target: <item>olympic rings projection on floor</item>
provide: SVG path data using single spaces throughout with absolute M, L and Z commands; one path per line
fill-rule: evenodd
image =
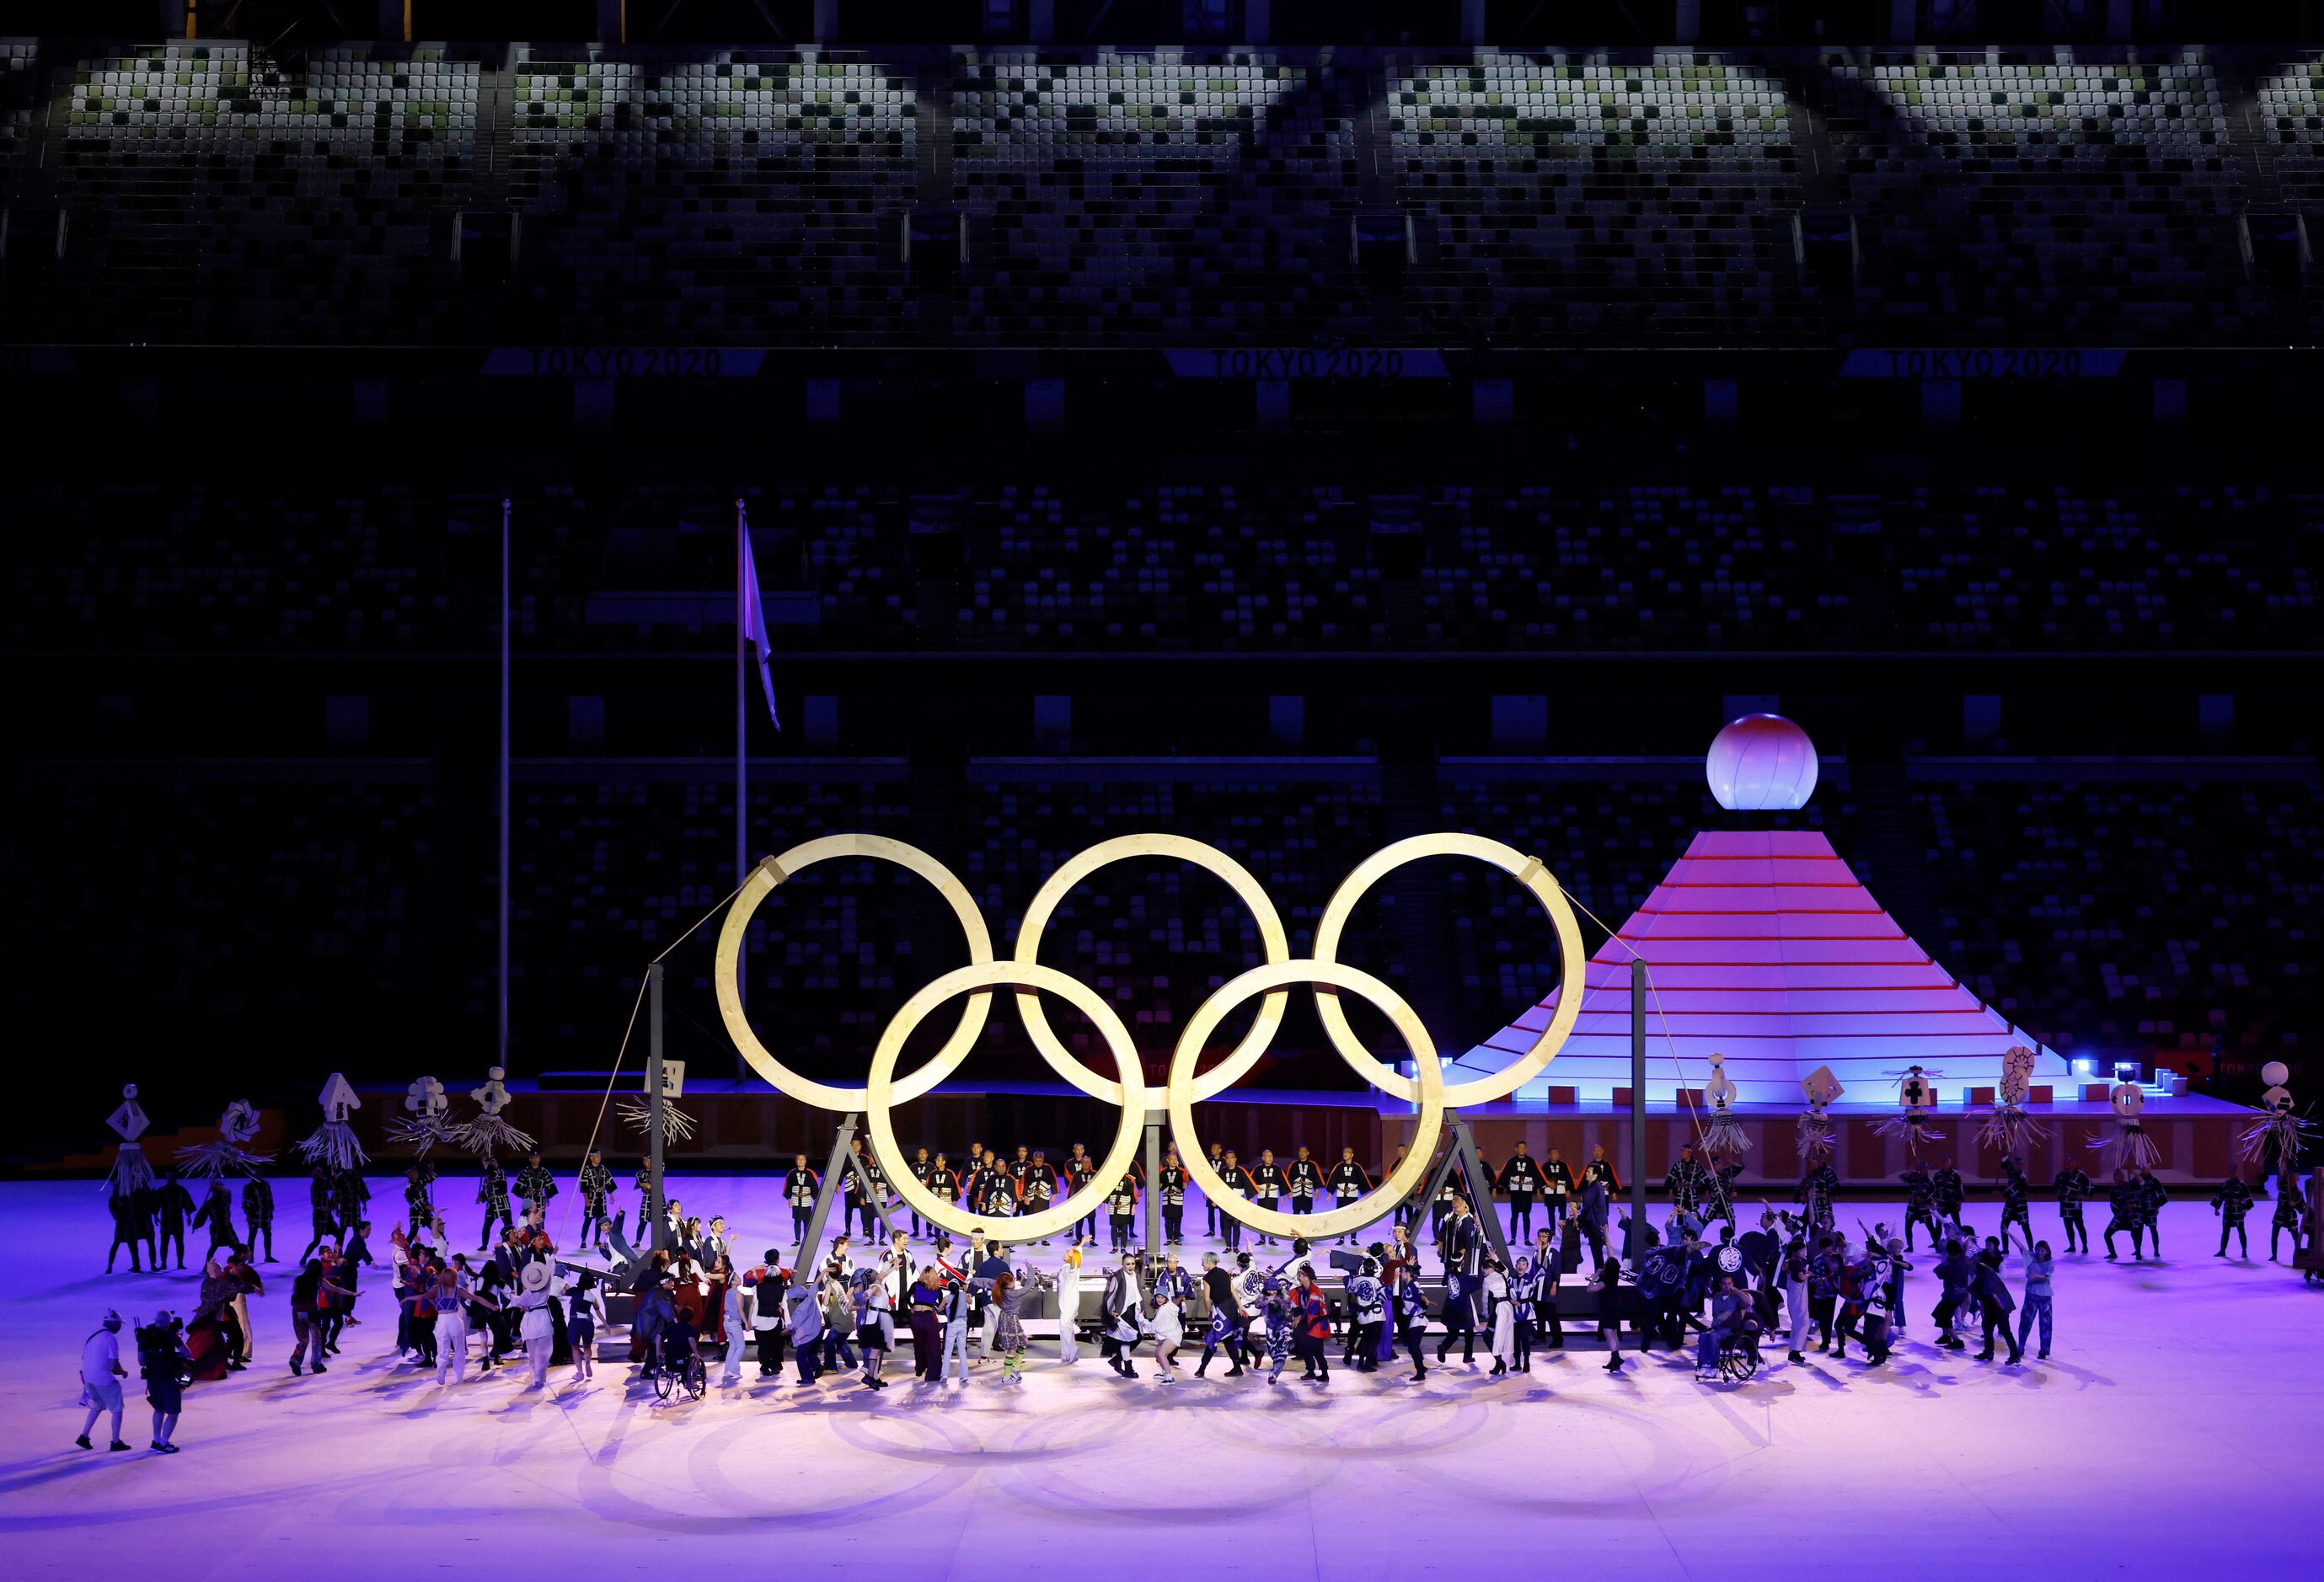
M 741 1054 L 779 1092 L 821 1108 L 865 1114 L 870 1147 L 892 1189 L 927 1222 L 961 1236 L 979 1227 L 995 1242 L 1031 1241 L 1064 1232 L 1092 1210 L 1130 1167 L 1148 1113 L 1167 1111 L 1182 1164 L 1208 1197 L 1259 1233 L 1322 1238 L 1349 1233 L 1381 1218 L 1416 1187 L 1433 1155 L 1445 1109 L 1504 1099 L 1545 1069 L 1567 1040 L 1580 1011 L 1585 963 L 1580 930 L 1562 888 L 1539 860 L 1489 838 L 1449 832 L 1400 840 L 1363 860 L 1337 887 L 1317 926 L 1314 958 L 1292 959 L 1280 917 L 1262 886 L 1233 858 L 1203 842 L 1170 833 L 1138 833 L 1100 842 L 1062 863 L 1034 897 L 1011 960 L 995 961 L 988 930 L 965 886 L 942 863 L 905 842 L 850 833 L 810 841 L 762 862 L 739 891 L 722 928 L 716 952 L 716 990 L 722 1015 Z M 809 864 L 835 857 L 867 857 L 894 862 L 932 883 L 962 923 L 972 961 L 914 993 L 881 1034 L 864 1088 L 836 1087 L 807 1080 L 786 1067 L 761 1043 L 743 1009 L 738 971 L 749 921 L 773 888 Z M 1509 1067 L 1485 1077 L 1447 1086 L 1434 1046 L 1411 1007 L 1385 982 L 1335 958 L 1354 906 L 1390 870 L 1433 855 L 1487 861 L 1512 876 L 1542 905 L 1559 937 L 1563 991 L 1545 1028 Z M 993 989 L 1013 989 L 1020 1017 L 1042 1058 L 1074 1088 L 1120 1108 L 1116 1138 L 1088 1186 L 1035 1215 L 988 1220 L 932 1193 L 914 1177 L 895 1136 L 890 1107 L 927 1093 L 959 1066 L 985 1025 Z M 1311 985 L 1326 1035 L 1340 1056 L 1381 1091 L 1418 1106 L 1417 1124 L 1402 1164 L 1364 1199 L 1328 1211 L 1295 1216 L 1257 1207 L 1220 1179 L 1194 1139 L 1192 1107 L 1225 1090 L 1263 1056 L 1279 1026 L 1289 989 Z M 1189 862 L 1223 880 L 1254 915 L 1265 963 L 1223 984 L 1195 1012 L 1178 1038 L 1164 1087 L 1148 1087 L 1127 1026 L 1095 989 L 1037 961 L 1043 931 L 1059 902 L 1076 882 L 1114 861 L 1156 857 Z M 1039 994 L 1055 993 L 1089 1018 L 1105 1043 L 1119 1076 L 1110 1080 L 1074 1058 L 1048 1026 Z M 1372 1001 L 1403 1041 L 1416 1075 L 1407 1077 L 1361 1044 L 1337 1000 L 1343 990 Z M 895 1068 L 908 1035 L 947 999 L 967 997 L 954 1033 L 926 1064 L 899 1081 Z M 1210 1072 L 1195 1073 L 1207 1040 L 1232 1009 L 1257 994 L 1265 996 L 1250 1032 Z

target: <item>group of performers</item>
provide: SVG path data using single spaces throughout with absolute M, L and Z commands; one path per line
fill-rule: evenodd
M 543 1388 L 555 1364 L 591 1380 L 608 1292 L 634 1300 L 629 1350 L 643 1381 L 687 1354 L 717 1357 L 726 1384 L 739 1384 L 747 1343 L 763 1377 L 779 1377 L 788 1352 L 803 1384 L 838 1377 L 876 1391 L 901 1338 L 922 1381 L 998 1361 L 1004 1381 L 1022 1379 L 1025 1302 L 1038 1292 L 1057 1297 L 1060 1360 L 1076 1362 L 1085 1332 L 1116 1375 L 1173 1383 L 1189 1350 L 1196 1377 L 1223 1358 L 1228 1378 L 1301 1362 L 1303 1380 L 1328 1384 L 1332 1362 L 1367 1374 L 1406 1354 L 1416 1382 L 1452 1357 L 1504 1375 L 1566 1345 L 1561 1289 L 1590 1255 L 1589 1294 L 1574 1305 L 1597 1319 L 1610 1371 L 1621 1370 L 1623 1328 L 1644 1347 L 1693 1348 L 1698 1373 L 1716 1377 L 1730 1349 L 1784 1335 L 1788 1360 L 1846 1356 L 1852 1338 L 1868 1366 L 1881 1365 L 1906 1334 L 1905 1286 L 1926 1232 L 1935 1346 L 1963 1351 L 1963 1332 L 1982 1332 L 1981 1360 L 2048 1357 L 2053 1330 L 2052 1245 L 2034 1237 L 2032 1182 L 2014 1157 L 2002 1166 L 1999 1233 L 1979 1237 L 1964 1221 L 1970 1188 L 1949 1159 L 1903 1173 L 1904 1220 L 1848 1236 L 1835 1223 L 1839 1178 L 1828 1162 L 1806 1167 L 1784 1209 L 1765 1205 L 1749 1230 L 1739 1220 L 1736 1165 L 1684 1146 L 1662 1181 L 1669 1213 L 1661 1227 L 1616 1218 L 1624 1183 L 1601 1146 L 1576 1172 L 1554 1147 L 1536 1160 L 1524 1142 L 1473 1182 L 1460 1170 L 1386 1217 L 1390 1236 L 1317 1260 L 1308 1239 L 1246 1235 L 1231 1203 L 1206 1202 L 1204 1232 L 1218 1246 L 1185 1265 L 1187 1172 L 1173 1148 L 1151 1182 L 1134 1166 L 1102 1200 L 1111 1258 L 1098 1269 L 1096 1212 L 1074 1226 L 1061 1264 L 1047 1270 L 976 1233 L 964 1246 L 898 1209 L 878 1163 L 859 1139 L 836 1186 L 839 1233 L 806 1270 L 774 1247 L 746 1267 L 721 1217 L 705 1222 L 668 1200 L 659 1238 L 643 1234 L 651 1170 L 638 1167 L 640 1248 L 625 1239 L 615 1172 L 594 1147 L 570 1182 L 580 1227 L 562 1253 L 549 1223 L 565 1185 L 534 1150 L 513 1173 L 485 1149 L 474 1179 L 482 1231 L 473 1255 L 457 1247 L 438 1200 L 446 1179 L 424 1155 L 406 1169 L 401 1216 L 376 1255 L 361 1169 L 318 1160 L 308 1183 L 313 1231 L 289 1282 L 292 1375 L 327 1373 L 367 1283 L 384 1274 L 396 1308 L 396 1354 L 448 1387 L 517 1358 Z M 206 1231 L 198 1300 L 187 1319 L 162 1312 L 134 1330 L 156 1424 L 150 1448 L 170 1454 L 184 1386 L 253 1366 L 251 1302 L 267 1291 L 256 1265 L 273 1263 L 274 1187 L 254 1167 L 235 1190 L 218 1173 L 196 1195 L 176 1170 L 113 1193 L 108 1272 L 125 1250 L 131 1270 L 185 1268 L 189 1237 Z M 971 1145 L 959 1154 L 917 1149 L 910 1169 L 927 1190 L 987 1220 L 1039 1211 L 1094 1179 L 1087 1149 Z M 1376 1179 L 1348 1147 L 1326 1163 L 1303 1146 L 1245 1160 L 1213 1143 L 1210 1167 L 1259 1205 L 1302 1214 L 1358 1200 Z M 2070 1163 L 2050 1181 L 2063 1250 L 2090 1252 L 2083 1206 L 2104 1186 L 2107 1259 L 2126 1234 L 2134 1260 L 2158 1255 L 2164 1190 L 2151 1169 L 2127 1164 L 2101 1183 Z M 113 1315 L 86 1346 L 82 1378 L 89 1430 L 109 1411 L 119 1439 L 120 1320 Z M 2250 1255 L 2245 1222 L 2259 1194 L 2231 1174 L 2210 1199 L 2222 1228 L 2218 1255 Z M 2287 1167 L 2275 1184 L 2271 1258 L 2306 1235 L 2300 1182 Z M 781 1182 L 799 1244 L 825 1183 L 799 1154 Z M 1154 1256 L 1134 1249 L 1139 1209 L 1156 1193 L 1165 1239 Z M 1507 1240 L 1485 1233 L 1497 1198 L 1507 1204 Z

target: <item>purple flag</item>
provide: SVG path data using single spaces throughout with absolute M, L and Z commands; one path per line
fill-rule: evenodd
M 758 667 L 772 721 L 779 731 L 781 728 L 769 668 L 771 649 L 747 522 L 738 518 L 738 529 L 741 535 L 741 564 L 740 617 L 743 633 L 755 646 Z

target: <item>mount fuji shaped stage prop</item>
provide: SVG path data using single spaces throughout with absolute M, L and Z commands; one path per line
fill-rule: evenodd
M 2014 1044 L 2034 1050 L 2034 1082 L 2070 1081 L 2068 1062 L 1980 1001 L 1889 916 L 1820 831 L 1700 832 L 1641 907 L 1595 952 L 1585 971 L 1583 1008 L 1571 1038 L 1540 1080 L 1515 1097 L 1540 1101 L 1564 1089 L 1582 1103 L 1604 1104 L 1630 1081 L 1630 964 L 1634 955 L 1647 962 L 1647 1097 L 1660 1103 L 1707 1083 L 1717 1053 L 1741 1104 L 1799 1107 L 1803 1078 L 1828 1067 L 1857 1104 L 1893 1101 L 1903 1072 L 1922 1066 L 1950 1099 L 2001 1082 L 2005 1054 Z M 1789 721 L 1762 713 L 1734 722 L 1715 740 L 1707 767 L 1714 796 L 1729 810 L 1748 812 L 1803 806 L 1817 780 L 1816 754 L 1805 733 Z M 1456 1070 L 1499 1070 L 1533 1042 L 1570 986 L 1558 991 L 1453 1063 Z

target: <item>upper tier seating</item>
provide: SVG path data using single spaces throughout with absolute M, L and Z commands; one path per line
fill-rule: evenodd
M 846 50 L 357 44 L 277 58 L 237 41 L 174 41 L 116 51 L 0 40 L 0 170 L 32 224 L 60 209 L 71 222 L 63 267 L 9 305 L 16 338 L 327 344 L 1194 345 L 2280 344 L 2316 333 L 2314 294 L 2268 286 L 2243 253 L 2245 213 L 2312 206 L 2319 191 L 2318 63 L 2254 50 L 1888 50 L 1440 51 L 1230 48 Z M 1857 267 L 1831 270 L 1827 219 L 1852 225 Z M 1409 223 L 1409 266 L 1392 266 L 1397 221 Z

